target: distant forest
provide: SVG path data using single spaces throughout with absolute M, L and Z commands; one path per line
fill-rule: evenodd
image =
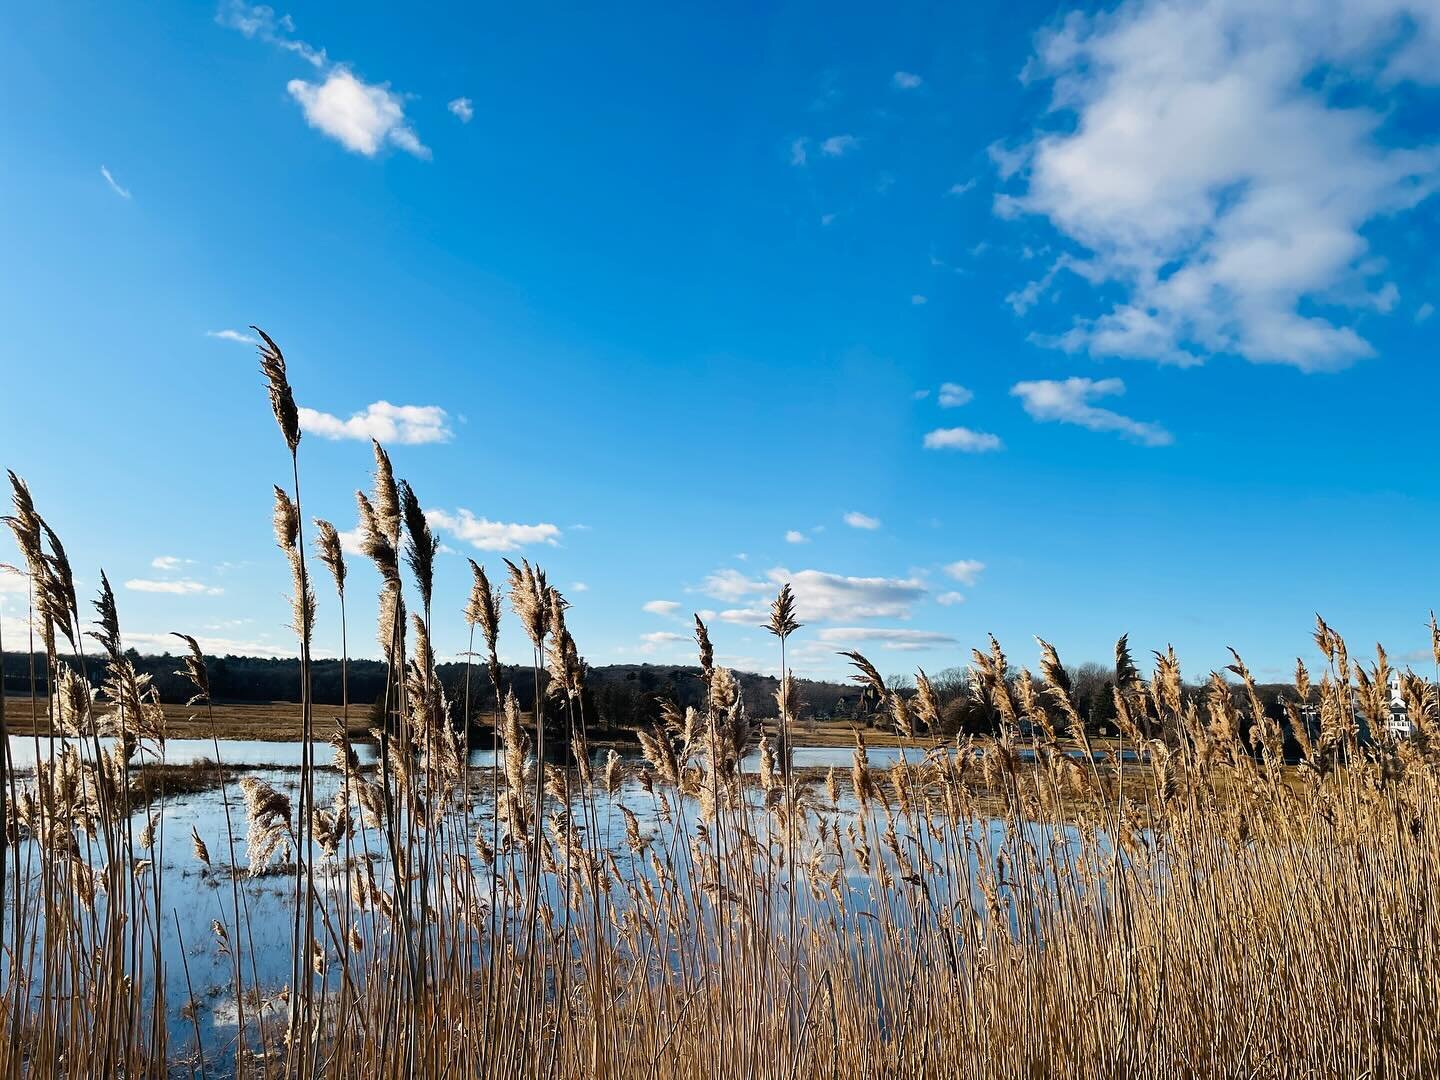
M 681 707 L 704 705 L 699 667 L 648 663 L 586 667 L 584 710 L 589 723 L 600 728 L 646 727 L 660 719 L 662 701 Z M 206 657 L 212 696 L 216 703 L 298 701 L 299 660 L 234 656 Z M 797 679 L 800 701 L 798 715 L 802 721 L 856 723 L 886 726 L 888 721 L 856 684 Z M 968 668 L 953 667 L 930 676 L 941 705 L 943 734 L 994 732 L 998 718 L 971 695 Z M 1112 670 L 1093 663 L 1067 669 L 1078 709 L 1092 733 L 1108 734 L 1115 715 Z M 189 683 L 176 672 L 180 658 L 168 655 L 142 656 L 131 649 L 127 654 L 139 671 L 150 676 L 165 703 L 184 703 L 192 693 Z M 386 688 L 386 666 L 377 660 L 353 659 L 348 663 L 348 688 L 351 705 L 369 709 L 382 699 Z M 748 712 L 757 719 L 775 716 L 778 681 L 775 677 L 736 671 Z M 497 703 L 484 665 L 469 666 L 470 724 L 487 728 Z M 312 681 L 316 705 L 342 705 L 341 663 L 336 659 L 312 661 Z M 3 655 L 3 683 L 6 696 L 30 694 L 32 658 L 23 652 Z M 436 666 L 458 722 L 466 699 L 466 664 L 446 663 Z M 532 708 L 535 675 L 529 666 L 505 666 L 501 675 L 506 690 L 513 690 L 523 710 Z M 1295 697 L 1293 686 L 1267 683 L 1258 687 L 1266 712 L 1283 722 L 1282 696 Z M 91 684 L 98 687 L 104 678 L 104 662 L 96 658 L 87 665 Z M 33 658 L 37 693 L 46 693 L 43 656 Z M 896 675 L 887 681 L 902 692 L 909 682 Z M 1193 686 L 1185 690 L 1203 703 L 1203 687 Z M 540 676 L 543 690 L 547 677 L 543 670 Z

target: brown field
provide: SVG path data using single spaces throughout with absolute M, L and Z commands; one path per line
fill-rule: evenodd
M 300 704 L 288 702 L 216 704 L 209 713 L 204 706 L 164 705 L 167 738 L 209 739 L 213 734 L 224 740 L 250 740 L 299 741 L 302 734 Z M 52 734 L 46 699 L 38 699 L 33 714 L 31 698 L 11 695 L 5 698 L 5 719 L 11 735 Z M 341 711 L 338 707 L 316 706 L 316 731 L 321 737 L 328 738 Z M 365 710 L 351 708 L 348 729 L 352 739 L 368 738 Z

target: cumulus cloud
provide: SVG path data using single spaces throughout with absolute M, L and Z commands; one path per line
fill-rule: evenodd
M 368 84 L 345 68 L 337 66 L 329 72 L 322 83 L 313 83 L 294 78 L 287 85 L 287 91 L 300 105 L 310 126 L 335 139 L 348 149 L 372 158 L 388 143 L 419 158 L 429 159 L 431 154 L 406 121 L 402 96 L 392 92 L 387 84 Z
M 698 590 L 719 600 L 736 601 L 752 594 L 767 591 L 769 587 L 768 582 L 755 580 L 733 568 L 723 568 L 707 576 Z
M 678 602 L 667 600 L 652 600 L 644 603 L 642 608 L 645 612 L 671 618 L 682 608 Z
M 383 443 L 398 444 L 423 444 L 449 441 L 453 434 L 448 426 L 446 410 L 438 406 L 395 405 L 381 399 L 343 420 L 332 414 L 305 407 L 298 409 L 303 430 L 331 440 L 351 439 L 364 440 L 375 439 Z
M 640 639 L 642 643 L 639 650 L 643 653 L 653 653 L 664 646 L 691 642 L 691 638 L 687 635 L 673 632 L 661 631 L 642 634 Z
M 460 97 L 450 101 L 446 108 L 463 123 L 468 124 L 474 116 L 473 101 L 466 97 Z
M 840 134 L 828 137 L 821 144 L 822 153 L 830 157 L 841 157 L 859 147 L 859 138 L 849 134 Z
M 980 453 L 1000 450 L 1003 444 L 996 434 L 976 431 L 965 427 L 955 427 L 932 430 L 924 436 L 923 444 L 926 449 L 945 449 L 971 453 Z
M 922 85 L 923 79 L 920 75 L 905 71 L 896 71 L 892 78 L 893 85 L 898 89 L 905 90 L 915 89 Z
M 944 606 L 951 606 L 963 603 L 965 599 L 964 595 L 957 591 L 947 591 L 936 596 L 936 602 Z
M 962 406 L 973 400 L 974 396 L 973 392 L 959 384 L 951 382 L 941 384 L 938 401 L 941 407 L 950 408 Z
M 1352 325 L 1348 308 L 1374 307 L 1380 263 L 1367 257 L 1366 227 L 1376 218 L 1410 209 L 1440 187 L 1440 144 L 1386 121 L 1409 83 L 1440 83 L 1440 11 L 1431 0 L 1339 0 L 1324 5 L 1284 0 L 1131 0 L 1110 13 L 1072 15 L 1041 39 L 1027 76 L 1052 81 L 1056 125 L 1013 153 L 994 152 L 1001 174 L 1025 169 L 1023 192 L 998 197 L 1000 215 L 1040 214 L 1085 254 L 1060 265 L 1121 299 L 1092 318 L 1083 318 L 1049 342 L 1067 350 L 1189 364 L 1217 351 L 1313 371 L 1338 369 L 1374 352 Z
M 191 560 L 169 555 L 162 555 L 151 559 L 152 568 L 167 572 L 171 572 L 180 569 L 183 565 L 193 562 Z
M 985 564 L 981 561 L 970 559 L 963 559 L 946 564 L 943 568 L 944 573 L 951 578 L 968 586 L 976 585 L 979 575 L 985 570 Z
M 442 530 L 480 550 L 503 552 L 541 544 L 557 547 L 562 532 L 557 526 L 547 523 L 529 525 L 494 521 L 474 515 L 471 511 L 461 508 L 454 514 L 441 510 L 425 510 L 425 516 L 432 527 Z
M 787 543 L 794 544 L 803 544 L 809 542 L 809 538 L 801 531 L 792 529 L 787 531 L 784 538 Z
M 818 636 L 821 641 L 839 646 L 848 646 L 852 649 L 869 644 L 878 644 L 884 649 L 900 651 L 918 651 L 957 644 L 957 639 L 944 633 L 906 629 L 886 628 L 832 627 L 820 630 Z
M 131 192 L 126 188 L 120 185 L 106 166 L 102 164 L 100 167 L 100 173 L 112 191 L 123 199 L 128 200 L 132 198 Z
M 1137 421 L 1111 410 L 1090 404 L 1093 399 L 1123 394 L 1126 388 L 1120 378 L 1093 380 L 1076 376 L 1064 380 L 1042 380 L 1019 382 L 1012 387 L 1011 394 L 1021 399 L 1025 411 L 1036 420 L 1075 424 L 1093 431 L 1112 431 L 1145 446 L 1164 446 L 1173 443 L 1173 435 L 1155 423 Z
M 259 340 L 254 336 L 232 329 L 223 329 L 216 331 L 206 331 L 204 336 L 226 341 L 251 345 L 259 345 Z
M 879 519 L 857 511 L 851 511 L 843 515 L 843 520 L 845 524 L 853 528 L 865 530 L 878 530 L 882 524 Z
M 178 579 L 156 580 L 136 578 L 124 581 L 124 587 L 130 591 L 179 595 L 202 595 L 215 596 L 223 594 L 224 590 L 219 587 L 209 586 L 201 582 L 190 579 Z

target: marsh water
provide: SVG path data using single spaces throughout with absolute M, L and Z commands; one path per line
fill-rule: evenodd
M 171 1045 L 178 1048 L 194 1044 L 194 1026 L 181 1011 L 193 993 L 207 1056 L 234 1042 L 237 1017 L 231 989 L 232 960 L 218 951 L 211 927 L 213 920 L 230 925 L 229 845 L 226 839 L 226 801 L 233 827 L 235 865 L 248 866 L 244 807 L 237 784 L 240 775 L 254 776 L 299 803 L 301 743 L 222 739 L 218 752 L 226 767 L 234 767 L 224 794 L 219 786 L 168 796 L 159 804 L 153 858 L 163 881 L 159 929 L 166 972 Z M 291 974 L 291 913 L 294 901 L 293 871 L 251 875 L 243 871 L 238 875 L 249 917 L 242 944 L 247 970 L 253 964 L 262 984 L 276 988 L 289 982 Z M 627 778 L 614 800 L 637 816 L 643 835 L 654 835 L 672 809 L 637 779 L 638 751 L 624 752 Z M 10 759 L 22 786 L 39 756 L 43 761 L 65 741 L 11 736 Z M 792 755 L 796 768 L 849 770 L 853 758 L 849 747 L 796 746 Z M 213 762 L 217 748 L 208 740 L 176 740 L 166 743 L 165 762 L 171 766 Z M 968 825 L 971 848 L 996 853 L 1013 832 L 1004 821 L 976 819 Z M 1041 848 L 1079 848 L 1074 829 L 1027 825 L 1023 841 Z M 336 792 L 340 774 L 329 767 L 330 748 L 317 745 L 316 806 L 326 807 Z M 606 811 L 607 800 L 602 795 L 596 826 L 603 844 L 617 851 L 624 845 L 624 826 L 621 814 Z M 867 751 L 872 768 L 885 769 L 905 758 L 913 765 L 925 755 L 913 748 L 879 747 Z M 314 865 L 323 878 L 317 887 L 336 892 L 346 889 L 344 869 L 317 853 Z M 474 824 L 487 831 L 494 815 L 487 784 L 476 782 L 472 811 Z M 358 823 L 353 852 L 379 852 L 385 847 L 379 834 Z M 21 879 L 33 871 L 33 851 L 24 843 L 9 856 Z M 472 752 L 471 772 L 488 774 L 497 761 L 493 750 Z M 208 846 L 215 869 L 202 867 L 192 851 L 192 828 Z M 378 763 L 378 746 L 357 743 L 354 750 L 363 767 Z M 835 813 L 853 816 L 858 809 L 846 786 Z M 742 766 L 752 772 L 759 768 L 759 754 L 751 753 Z M 595 751 L 594 766 L 598 774 L 608 750 Z M 144 827 L 143 812 L 135 816 L 136 831 Z

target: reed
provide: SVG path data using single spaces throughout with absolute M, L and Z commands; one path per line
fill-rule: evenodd
M 1174 650 L 1157 653 L 1146 675 L 1123 637 L 1115 650 L 1118 749 L 1093 748 L 1056 648 L 1040 640 L 1034 677 L 991 639 L 972 654 L 973 693 L 1000 722 L 997 737 L 939 740 L 940 698 L 922 670 L 912 692 L 892 689 L 863 654 L 847 653 L 873 718 L 898 733 L 900 754 L 884 769 L 858 729 L 849 771 L 796 768 L 791 737 L 803 714 L 786 650 L 805 612 L 787 585 L 771 607 L 781 666 L 773 743 L 715 653 L 708 626 L 695 619 L 704 708 L 670 709 L 641 739 L 643 762 L 595 761 L 586 736 L 585 665 L 567 624 L 568 602 L 529 561 L 504 565 L 512 621 L 532 655 L 538 695 L 527 717 L 501 682 L 502 593 L 474 562 L 469 598 L 434 596 L 435 541 L 414 492 L 377 443 L 372 495 L 358 494 L 362 548 L 382 576 L 377 635 L 389 671 L 376 771 L 362 768 L 348 737 L 348 696 L 329 764 L 317 761 L 309 686 L 301 686 L 305 743 L 297 798 L 253 773 L 236 781 L 211 726 L 225 821 L 221 837 L 185 829 L 167 857 L 165 792 L 137 766 L 164 759 L 165 717 L 153 690 L 125 659 L 116 601 L 103 574 L 94 631 L 105 659 L 105 679 L 93 694 L 83 648 L 86 631 L 65 549 L 16 475 L 9 524 L 25 563 L 53 733 L 25 776 L 0 752 L 0 1065 L 3 1076 L 336 1076 L 692 1077 L 1430 1075 L 1440 1066 L 1440 690 L 1412 670 L 1398 677 L 1416 733 L 1402 740 L 1363 719 L 1388 711 L 1389 657 L 1359 664 L 1336 629 L 1317 621 L 1320 671 L 1298 665 L 1285 723 L 1268 720 L 1252 674 L 1239 654 L 1197 694 L 1186 691 Z M 262 368 L 290 464 L 290 489 L 274 489 L 276 536 L 290 570 L 298 648 L 305 658 L 322 611 L 305 566 L 296 411 L 281 350 L 263 333 Z M 167 901 L 167 881 L 196 870 L 217 881 L 208 948 L 223 958 L 234 1021 L 202 1023 L 187 935 L 173 974 L 164 948 L 189 916 Z M 469 768 L 470 667 L 458 716 L 434 670 L 431 622 L 457 611 L 490 677 L 498 752 L 488 769 Z M 286 880 L 289 980 L 263 977 L 251 906 L 275 874 Z M 344 654 L 347 565 L 335 527 L 317 520 L 315 553 L 330 575 Z M 206 661 L 195 638 L 182 635 L 193 707 L 212 715 Z M 245 821 L 231 820 L 231 783 L 238 783 Z

